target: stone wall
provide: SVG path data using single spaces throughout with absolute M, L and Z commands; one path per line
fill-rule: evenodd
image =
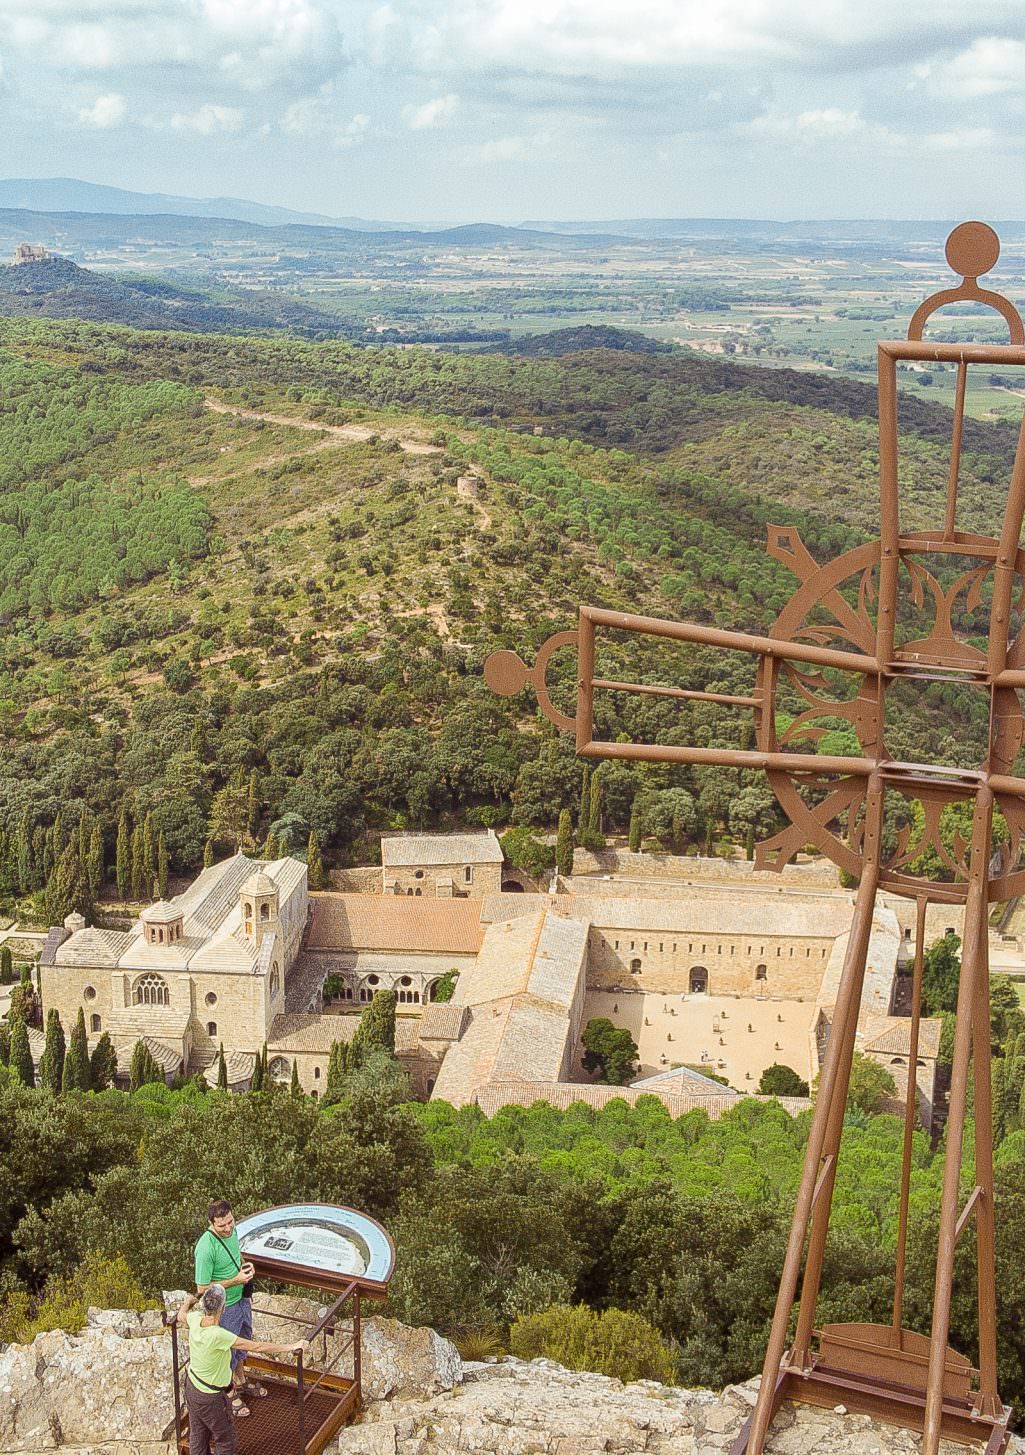
M 471 863 L 460 862 L 448 864 L 412 865 L 389 866 L 384 872 L 384 893 L 427 897 L 480 899 L 486 895 L 500 892 L 502 885 L 502 865 L 497 863 Z
M 793 888 L 820 888 L 835 889 L 840 887 L 838 871 L 827 859 L 817 859 L 787 866 L 780 872 L 755 871 L 753 863 L 745 860 L 638 853 L 609 848 L 597 854 L 578 848 L 574 851 L 573 878 L 580 879 L 611 875 L 648 882 L 649 887 L 632 886 L 629 892 L 639 894 L 658 893 L 658 881 L 742 883 L 752 878 Z M 571 891 L 591 895 L 602 892 L 599 886 L 589 882 L 573 886 L 572 881 L 562 880 Z M 621 895 L 627 892 L 621 884 L 607 892 Z M 674 888 L 670 883 L 663 892 L 672 896 Z
M 693 989 L 715 995 L 769 995 L 792 999 L 816 999 L 834 942 L 834 937 L 750 935 L 716 932 L 639 932 L 627 926 L 617 929 L 591 927 L 588 981 L 591 988 L 612 990 L 623 986 L 654 992 L 687 994 Z
M 330 889 L 339 892 L 378 895 L 382 894 L 382 870 L 380 866 L 361 866 L 345 869 L 331 869 L 328 876 Z

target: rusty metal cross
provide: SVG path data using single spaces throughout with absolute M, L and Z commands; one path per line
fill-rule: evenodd
M 1025 781 L 1012 772 L 1025 732 L 1017 691 L 1025 686 L 1025 631 L 1021 622 L 1025 556 L 1019 545 L 1025 506 L 1025 418 L 1019 438 L 999 537 L 957 529 L 967 375 L 971 366 L 1025 368 L 1025 327 L 1011 303 L 977 284 L 999 257 L 999 241 L 990 227 L 974 221 L 957 227 L 947 240 L 946 258 L 962 282 L 927 299 L 913 315 L 906 339 L 878 344 L 881 535 L 820 566 L 791 527 L 770 527 L 768 553 L 795 573 L 800 586 L 765 636 L 581 606 L 577 629 L 549 637 L 529 670 L 514 652 L 496 652 L 484 666 L 487 683 L 504 696 L 532 685 L 548 718 L 574 735 L 582 756 L 763 770 L 790 823 L 758 848 L 755 868 L 779 870 L 810 842 L 860 883 L 755 1412 L 735 1443 L 732 1455 L 761 1455 L 771 1422 L 784 1397 L 866 1410 L 923 1432 L 923 1455 L 937 1455 L 940 1436 L 985 1443 L 989 1455 L 1005 1449 L 1010 1413 L 998 1394 L 988 965 L 988 906 L 1025 892 Z M 875 901 L 881 887 L 916 901 L 917 927 L 893 1313 L 889 1324 L 814 1325 Z M 904 1328 L 904 1289 L 926 911 L 929 902 L 964 903 L 965 929 L 955 1031 L 931 1334 L 926 1336 Z M 931 529 L 902 529 L 898 470 L 897 367 L 902 361 L 956 365 L 955 401 L 944 518 Z M 989 747 L 975 768 L 899 761 L 886 751 L 887 712 L 900 712 L 901 682 L 952 682 L 986 695 Z M 593 703 L 598 692 L 627 692 L 726 705 L 753 713 L 755 747 L 747 749 L 596 740 Z M 755 685 L 749 696 L 595 677 L 597 634 L 609 629 L 744 654 L 755 663 Z M 977 1233 L 979 1369 L 948 1345 L 955 1247 L 971 1217 Z M 928 343 L 921 334 L 934 310 L 967 299 L 999 311 L 1011 333 L 1008 345 Z M 556 709 L 545 682 L 553 652 L 572 645 L 578 653 L 575 717 Z M 883 812 L 887 793 L 918 803 L 917 825 L 884 849 Z M 962 1208 L 959 1195 L 970 1073 L 975 1083 L 975 1187 Z M 813 745 L 838 718 L 850 724 L 862 752 L 849 757 L 816 753 Z M 940 816 L 951 803 L 970 806 L 971 835 L 944 843 Z M 927 847 L 935 850 L 952 877 L 947 883 L 922 876 L 916 862 Z M 780 687 L 784 684 L 807 706 L 778 733 Z M 908 630 L 908 607 L 933 609 L 930 630 L 915 636 Z M 1006 820 L 1008 838 L 994 851 L 994 812 Z M 796 1333 L 788 1351 L 786 1334 L 801 1285 Z

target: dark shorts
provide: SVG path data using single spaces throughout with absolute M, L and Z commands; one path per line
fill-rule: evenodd
M 189 1455 L 236 1455 L 236 1431 L 229 1398 L 226 1394 L 200 1391 L 187 1376 L 185 1380 L 185 1399 L 189 1417 Z
M 250 1299 L 244 1297 L 233 1305 L 226 1306 L 220 1320 L 220 1326 L 242 1338 L 251 1340 L 253 1332 L 252 1317 L 252 1304 Z M 244 1352 L 232 1350 L 231 1363 L 232 1371 L 245 1357 Z

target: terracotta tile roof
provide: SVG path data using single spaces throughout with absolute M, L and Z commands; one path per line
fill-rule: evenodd
M 483 940 L 479 899 L 438 900 L 405 896 L 379 896 L 325 893 L 311 896 L 312 920 L 306 943 L 307 950 L 368 950 L 476 954 Z
M 890 1017 L 886 1026 L 863 1044 L 864 1052 L 910 1056 L 911 1020 L 907 1017 Z M 941 1019 L 925 1018 L 921 1020 L 918 1056 L 933 1059 L 938 1056 L 942 1027 Z
M 384 867 L 440 866 L 458 864 L 489 863 L 502 864 L 504 856 L 496 835 L 489 830 L 483 833 L 457 834 L 401 834 L 393 836 L 383 836 L 381 841 L 382 863 Z

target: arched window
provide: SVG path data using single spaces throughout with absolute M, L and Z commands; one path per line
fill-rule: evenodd
M 247 920 L 252 918 L 253 911 L 251 902 L 244 902 L 243 907 L 245 917 Z
M 642 963 L 639 958 L 633 958 L 630 963 L 630 972 L 633 974 L 637 974 L 641 973 Z
M 313 1074 L 315 1080 L 319 1080 L 321 1077 L 321 1068 L 315 1065 Z
M 892 1058 L 891 1059 L 891 1065 L 897 1065 L 902 1066 L 906 1064 L 904 1058 L 897 1056 Z
M 93 1014 L 91 1017 L 90 1028 L 92 1033 L 97 1034 L 101 1032 L 101 1018 L 99 1014 Z
M 279 1083 L 291 1081 L 291 1065 L 287 1058 L 278 1056 L 272 1059 L 268 1066 L 268 1075 L 272 1081 Z
M 137 979 L 133 988 L 132 1000 L 134 1005 L 155 1006 L 169 1006 L 170 1000 L 168 983 L 160 976 L 153 974 L 146 974 Z
M 270 993 L 273 998 L 278 995 L 280 987 L 280 977 L 277 965 L 273 965 L 270 980 Z
M 260 917 L 261 921 L 269 920 L 270 915 L 270 906 L 266 903 L 262 903 L 260 907 Z
M 415 897 L 422 897 L 422 888 L 417 887 L 415 891 Z
M 708 972 L 706 968 L 701 966 L 696 966 L 691 968 L 689 975 L 689 989 L 691 994 L 703 994 L 708 992 Z
M 755 977 L 757 981 L 767 981 L 767 966 L 764 964 L 759 964 L 756 968 Z

